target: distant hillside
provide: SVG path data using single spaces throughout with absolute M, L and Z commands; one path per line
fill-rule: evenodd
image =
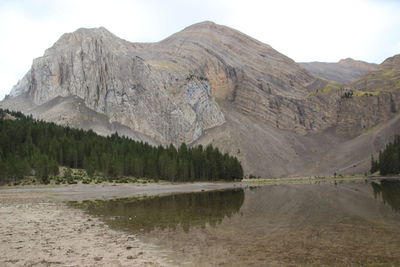
M 351 82 L 356 80 L 366 73 L 377 69 L 378 65 L 361 61 L 354 60 L 350 58 L 346 58 L 348 59 L 343 59 L 336 63 L 313 62 L 305 63 L 299 63 L 301 66 L 314 75 L 315 75 L 324 79 L 336 82 L 345 83 Z
M 345 85 L 339 85 L 338 93 L 340 91 L 341 97 L 337 103 L 337 120 L 335 126 L 335 131 L 338 135 L 351 137 L 349 139 L 329 149 L 315 164 L 316 169 L 322 170 L 337 169 L 341 173 L 343 168 L 357 172 L 368 171 L 371 163 L 370 157 L 371 153 L 377 155 L 378 151 L 384 149 L 385 145 L 392 141 L 395 135 L 400 133 L 400 55 L 396 55 L 385 60 L 382 64 L 378 65 L 377 69 L 366 74 L 356 81 Z M 341 165 L 342 168 L 336 168 Z
M 368 73 L 362 78 L 352 83 L 352 86 L 359 90 L 384 92 L 391 91 L 396 91 L 400 90 L 400 55 L 396 55 L 386 59 L 383 63 L 379 65 L 375 70 Z

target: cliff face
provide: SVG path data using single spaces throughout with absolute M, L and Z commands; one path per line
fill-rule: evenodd
M 294 61 L 278 52 L 269 46 L 258 41 L 235 30 L 209 22 L 205 22 L 191 26 L 152 46 L 144 57 L 153 59 L 157 62 L 171 62 L 207 79 L 210 83 L 212 94 L 215 98 L 228 101 L 242 113 L 282 129 L 293 130 L 303 134 L 310 130 L 324 130 L 334 118 L 330 112 L 325 112 L 325 104 L 327 100 L 321 97 L 310 100 L 309 92 L 316 89 L 319 81 L 299 66 Z M 167 67 L 166 71 L 171 71 Z
M 14 88 L 0 106 L 19 110 L 45 120 L 75 127 L 94 130 L 102 134 L 119 133 L 155 144 L 181 143 L 202 144 L 214 143 L 222 150 L 237 156 L 243 163 L 246 173 L 265 176 L 280 176 L 324 171 L 319 168 L 322 157 L 344 142 L 365 133 L 374 126 L 397 116 L 400 98 L 396 90 L 398 83 L 398 58 L 388 59 L 376 70 L 365 75 L 359 80 L 350 84 L 338 84 L 314 77 L 294 61 L 276 51 L 271 47 L 235 30 L 209 22 L 203 22 L 189 27 L 157 43 L 130 43 L 115 36 L 104 28 L 90 29 L 80 29 L 73 33 L 64 34 L 42 57 L 35 59 L 30 70 Z M 333 171 L 337 167 L 334 162 L 349 163 L 335 159 L 328 169 Z M 344 98 L 344 92 L 355 92 L 351 98 Z M 369 147 L 368 153 L 376 152 L 377 147 Z M 360 148 L 362 141 L 353 143 Z M 352 146 L 342 147 L 345 152 Z M 347 61 L 340 64 L 355 65 Z M 385 140 L 390 136 L 385 132 Z
M 224 122 L 224 116 L 211 95 L 210 82 L 192 74 L 188 71 L 182 71 L 178 70 L 170 72 L 163 71 L 146 62 L 137 52 L 134 45 L 116 37 L 103 28 L 88 30 L 82 29 L 70 34 L 66 34 L 52 47 L 46 51 L 44 56 L 34 60 L 31 70 L 12 90 L 11 97 L 25 92 L 35 105 L 41 105 L 57 97 L 77 96 L 83 100 L 87 107 L 95 111 L 108 116 L 111 122 L 118 122 L 155 139 L 163 143 L 170 143 L 189 142 L 199 137 L 203 130 L 220 125 Z
M 384 122 L 392 118 L 397 114 L 400 101 L 400 94 L 396 92 L 386 92 L 378 93 L 375 95 L 358 91 L 356 95 L 350 98 L 344 98 L 340 100 L 340 104 L 338 105 L 337 132 L 341 134 L 352 136 L 358 135 L 376 125 L 382 122 Z
M 351 84 L 345 85 L 347 91 L 352 93 L 352 97 L 339 99 L 338 111 L 337 128 L 338 132 L 354 136 L 359 134 L 368 129 L 380 123 L 387 121 L 397 115 L 400 106 L 400 56 L 398 55 L 386 60 L 376 68 L 376 70 L 370 72 Z

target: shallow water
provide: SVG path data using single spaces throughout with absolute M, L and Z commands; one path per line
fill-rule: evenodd
M 210 192 L 190 193 L 146 198 L 124 199 L 105 201 L 88 201 L 75 205 L 85 209 L 92 215 L 100 217 L 112 227 L 137 234 L 141 240 L 157 245 L 166 255 L 172 264 L 190 266 L 230 266 L 335 265 L 339 266 L 354 265 L 400 265 L 400 181 L 384 181 L 329 184 L 307 184 L 273 185 L 261 187 Z

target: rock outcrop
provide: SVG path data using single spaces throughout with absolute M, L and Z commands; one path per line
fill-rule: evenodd
M 198 138 L 204 129 L 215 127 L 224 123 L 224 116 L 212 96 L 210 84 L 207 80 L 184 71 L 179 70 L 168 72 L 147 63 L 138 53 L 135 45 L 118 38 L 103 28 L 97 29 L 81 29 L 73 33 L 63 35 L 51 48 L 46 51 L 44 56 L 34 60 L 31 70 L 27 74 L 13 89 L 10 95 L 12 97 L 26 93 L 35 106 L 41 105 L 57 97 L 77 96 L 82 99 L 87 107 L 109 117 L 110 122 L 117 122 L 127 126 L 136 131 L 145 134 L 162 143 L 171 143 L 190 142 Z
M 345 85 L 345 91 L 352 93 L 351 97 L 344 97 L 343 91 L 338 107 L 337 131 L 351 136 L 355 136 L 372 127 L 378 124 L 389 120 L 397 115 L 400 107 L 400 54 L 386 60 L 381 64 L 375 70 L 368 73 L 358 80 L 350 84 Z

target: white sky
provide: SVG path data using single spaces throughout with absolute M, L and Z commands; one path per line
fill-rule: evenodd
M 0 100 L 11 90 L 12 86 L 28 71 L 34 58 L 41 56 L 48 47 L 52 46 L 63 33 L 70 32 L 82 27 L 96 27 L 103 26 L 121 38 L 134 42 L 151 42 L 161 40 L 189 25 L 206 20 L 210 20 L 239 30 L 269 45 L 298 62 L 314 61 L 335 62 L 343 58 L 350 57 L 370 62 L 380 63 L 386 58 L 400 53 L 400 0 L 237 0 L 107 0 L 0 0 Z

